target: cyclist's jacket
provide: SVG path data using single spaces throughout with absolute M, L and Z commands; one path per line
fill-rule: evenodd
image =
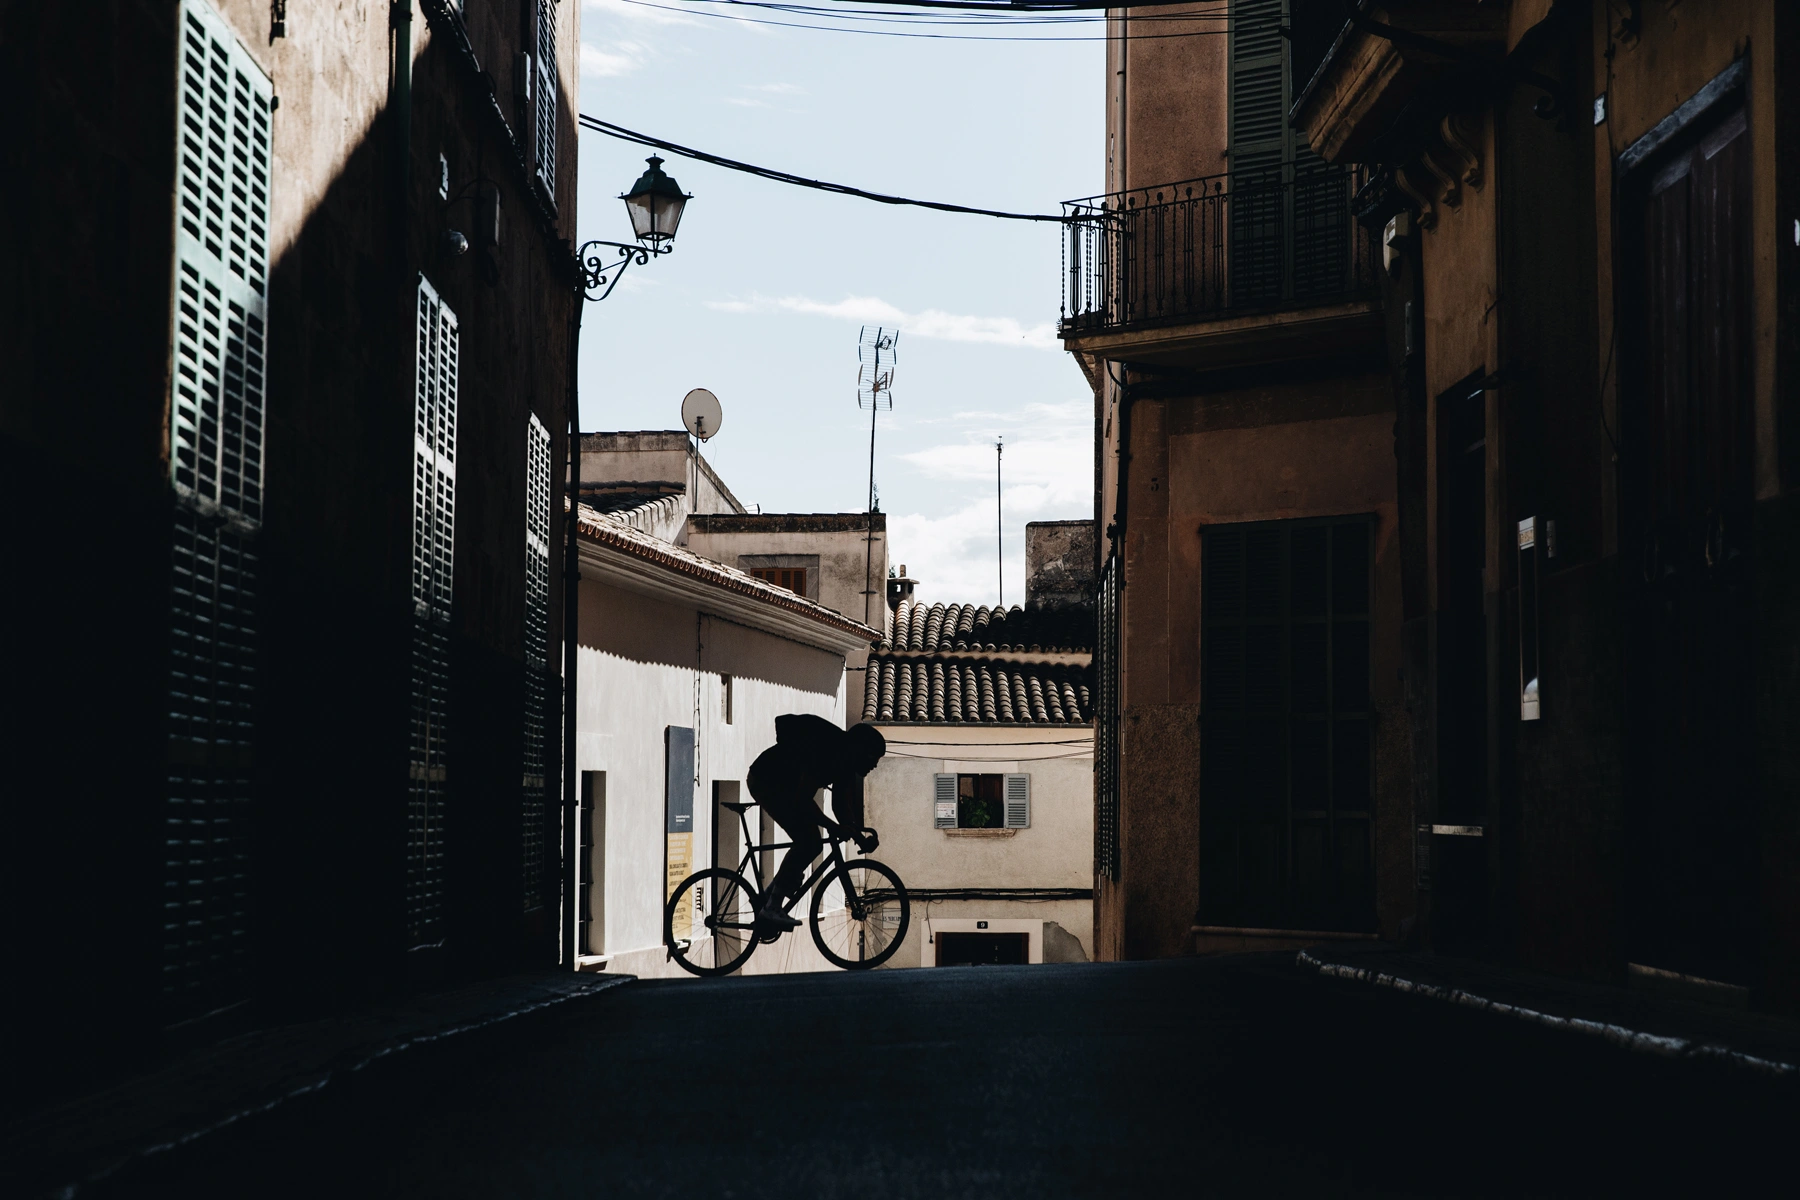
M 810 714 L 786 714 L 775 718 L 777 742 L 753 762 L 746 781 L 753 796 L 775 816 L 797 804 L 810 804 L 815 793 L 821 788 L 832 788 L 832 812 L 838 823 L 854 830 L 863 827 L 863 778 L 848 761 L 851 748 L 847 730 L 824 718 Z

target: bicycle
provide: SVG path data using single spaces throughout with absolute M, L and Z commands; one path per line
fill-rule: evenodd
M 829 853 L 812 866 L 797 891 L 780 910 L 787 914 L 811 890 L 808 924 L 815 944 L 828 961 L 846 970 L 871 969 L 891 959 L 906 935 L 910 919 L 910 902 L 903 884 L 891 868 L 868 858 L 845 860 L 842 851 L 843 836 L 827 835 Z M 725 975 L 740 968 L 760 942 L 774 942 L 780 935 L 755 931 L 755 914 L 761 895 L 749 870 L 759 854 L 790 848 L 792 842 L 753 843 L 747 812 L 758 805 L 753 802 L 721 802 L 739 816 L 746 850 L 736 869 L 715 866 L 690 874 L 676 889 L 665 907 L 664 934 L 669 957 L 691 974 L 704 977 Z

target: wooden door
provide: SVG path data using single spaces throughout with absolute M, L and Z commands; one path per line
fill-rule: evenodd
M 1627 801 L 1629 949 L 1633 962 L 1748 984 L 1756 966 L 1757 849 L 1754 753 L 1750 518 L 1753 498 L 1750 345 L 1750 145 L 1741 108 L 1647 171 L 1636 222 L 1642 274 L 1626 288 L 1636 303 L 1637 344 L 1624 347 L 1638 377 L 1628 378 L 1621 418 L 1625 568 L 1630 622 L 1626 664 L 1628 727 Z

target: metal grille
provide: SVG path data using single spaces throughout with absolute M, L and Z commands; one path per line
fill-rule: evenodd
M 1121 722 L 1120 674 L 1121 562 L 1116 555 L 1109 558 L 1101 577 L 1097 598 L 1097 624 L 1094 663 L 1096 698 L 1095 794 L 1096 798 L 1095 843 L 1096 871 L 1113 881 L 1119 879 L 1120 744 Z
M 525 684 L 522 798 L 522 876 L 524 908 L 529 912 L 544 904 L 545 819 L 547 803 L 546 786 L 545 731 L 548 660 L 548 610 L 550 590 L 551 466 L 551 435 L 534 413 L 527 428 L 525 551 Z
M 176 500 L 171 533 L 169 735 L 162 849 L 162 984 L 165 1020 L 182 1021 L 239 1003 L 248 996 L 250 941 L 249 877 L 256 668 L 256 540 L 262 509 L 270 84 L 205 0 L 187 0 L 180 9 L 176 156 L 177 200 L 173 274 L 172 373 L 169 413 L 170 476 Z
M 414 947 L 434 944 L 443 938 L 449 689 L 449 628 L 452 598 L 455 496 L 455 462 L 459 336 L 456 317 L 422 276 L 418 285 L 412 581 L 413 610 L 406 905 L 409 940 Z
M 537 0 L 535 74 L 533 100 L 533 150 L 535 173 L 547 199 L 554 203 L 556 191 L 558 108 L 560 96 L 557 60 L 556 29 L 557 10 L 554 0 Z

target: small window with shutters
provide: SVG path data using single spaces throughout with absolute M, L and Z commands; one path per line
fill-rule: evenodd
M 1030 776 L 1022 773 L 976 773 L 954 774 L 942 773 L 934 776 L 933 824 L 938 829 L 1026 829 L 1030 824 Z

